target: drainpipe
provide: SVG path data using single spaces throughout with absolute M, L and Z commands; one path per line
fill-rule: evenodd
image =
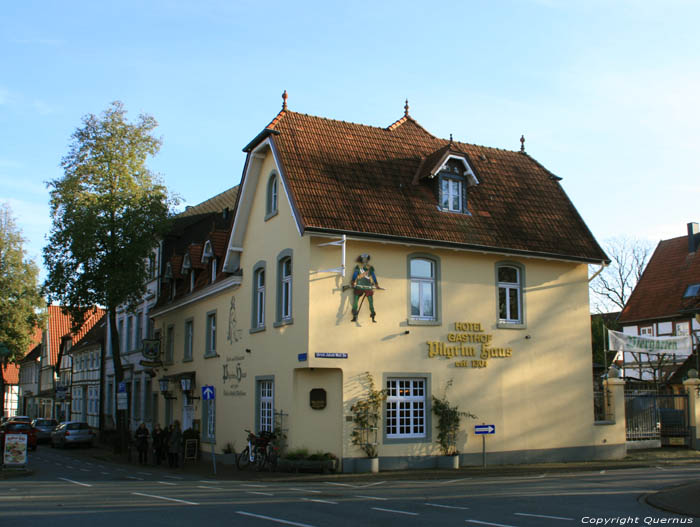
M 592 280 L 593 280 L 609 265 L 605 261 L 601 261 L 600 265 L 602 266 L 588 279 L 589 284 Z

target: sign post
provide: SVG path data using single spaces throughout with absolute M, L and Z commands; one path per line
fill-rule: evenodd
M 128 410 L 128 395 L 126 389 L 126 382 L 121 381 L 118 385 L 117 396 L 117 410 Z
M 202 399 L 208 406 L 208 411 L 207 434 L 211 442 L 213 467 L 214 475 L 216 475 L 215 446 L 214 447 L 215 431 L 215 414 L 214 416 L 215 408 L 215 390 L 213 386 L 209 385 L 204 385 L 202 388 Z
M 490 435 L 495 434 L 495 425 L 491 424 L 487 425 L 483 424 L 481 425 L 474 425 L 474 433 L 477 435 L 481 435 L 482 439 L 482 467 L 486 467 L 486 458 L 485 439 L 486 435 Z

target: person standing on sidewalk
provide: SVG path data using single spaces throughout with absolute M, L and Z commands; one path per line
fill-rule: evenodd
M 160 425 L 156 423 L 153 430 L 152 437 L 153 435 L 153 440 L 152 444 L 153 448 L 154 464 L 156 465 L 160 465 L 160 463 L 164 457 L 165 443 L 166 435 L 165 437 L 165 432 L 161 429 Z
M 146 427 L 145 423 L 141 423 L 135 433 L 135 437 L 137 449 L 139 453 L 139 464 L 143 465 L 147 464 L 148 444 L 149 432 Z
M 169 464 L 170 468 L 177 468 L 179 464 L 179 459 L 181 448 L 182 438 L 182 434 L 179 421 L 177 420 L 171 425 L 170 434 L 168 440 L 168 448 Z

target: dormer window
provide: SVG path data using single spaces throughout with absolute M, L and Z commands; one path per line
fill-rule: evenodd
M 439 182 L 439 206 L 441 210 L 449 212 L 468 213 L 467 204 L 467 186 L 470 182 L 469 176 L 474 177 L 470 173 L 463 160 L 458 158 L 449 158 L 444 164 L 438 172 Z

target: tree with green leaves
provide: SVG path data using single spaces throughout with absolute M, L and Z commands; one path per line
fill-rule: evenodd
M 42 315 L 40 310 L 45 306 L 38 280 L 38 268 L 34 261 L 27 258 L 23 245 L 24 240 L 15 222 L 9 204 L 0 204 L 0 415 L 4 415 L 4 403 L 5 381 L 2 370 L 9 364 L 18 362 L 30 348 L 35 330 L 42 321 Z
M 92 306 L 99 305 L 107 308 L 116 387 L 124 378 L 116 319 L 117 308 L 122 305 L 135 306 L 145 294 L 148 275 L 147 260 L 168 228 L 171 207 L 175 202 L 160 179 L 147 168 L 145 161 L 159 151 L 162 139 L 152 136 L 157 123 L 150 115 L 140 115 L 135 123 L 128 122 L 122 102 L 114 102 L 100 117 L 90 114 L 83 118 L 83 125 L 73 133 L 68 154 L 62 159 L 63 177 L 49 182 L 53 222 L 48 245 L 44 249 L 44 259 L 48 272 L 47 287 L 49 299 L 60 302 L 72 316 L 74 329 L 81 327 Z M 117 423 L 123 447 L 128 433 L 125 410 L 118 410 Z

